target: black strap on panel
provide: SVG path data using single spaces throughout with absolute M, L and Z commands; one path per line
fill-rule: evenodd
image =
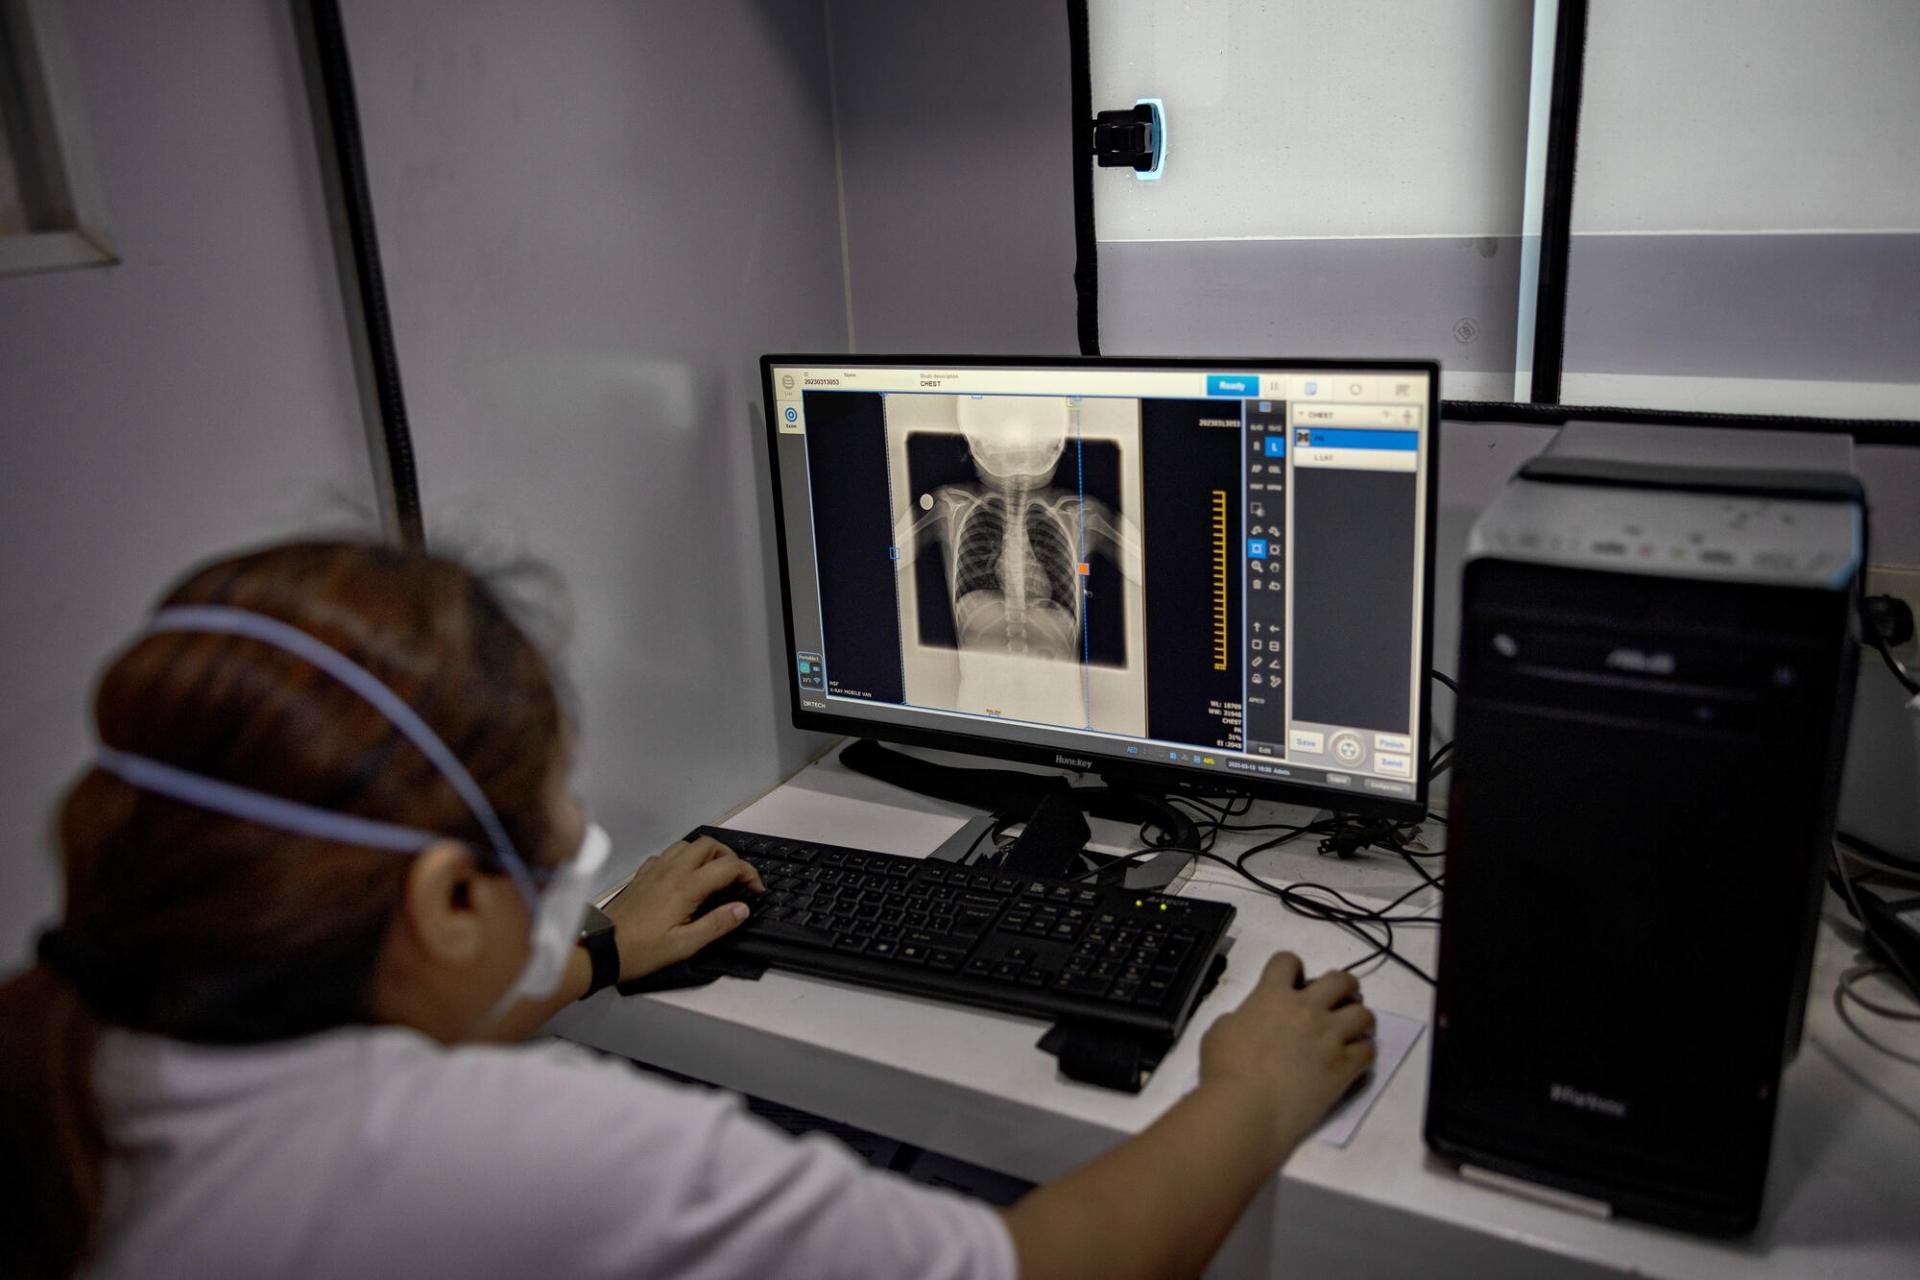
M 1566 326 L 1570 245 L 1588 8 L 1586 0 L 1559 0 L 1552 74 L 1535 312 L 1530 399 L 1551 405 L 1560 401 Z
M 1074 277 L 1077 305 L 1077 322 L 1080 353 L 1085 356 L 1099 356 L 1098 276 L 1093 183 L 1092 125 L 1093 117 L 1090 74 L 1089 18 L 1086 0 L 1067 0 L 1067 8 L 1071 69 L 1072 160 L 1076 248 Z
M 308 97 L 328 195 L 330 225 L 356 365 L 376 479 L 399 542 L 415 547 L 424 544 L 424 530 L 414 455 L 375 228 L 350 61 L 338 0 L 293 0 L 295 22 L 308 80 Z

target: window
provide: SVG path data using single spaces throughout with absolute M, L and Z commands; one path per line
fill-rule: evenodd
M 78 83 L 61 20 L 59 0 L 0 0 L 0 273 L 18 273 L 115 262 L 116 258 L 104 222 L 98 182 L 81 115 Z
M 1670 3 L 1660 0 L 1400 0 L 1360 6 L 1327 0 L 1087 0 L 1083 77 L 1093 111 L 1164 102 L 1167 146 L 1163 173 L 1147 182 L 1120 168 L 1095 168 L 1082 218 L 1082 265 L 1094 257 L 1099 348 L 1107 355 L 1237 351 L 1265 355 L 1440 359 L 1447 399 L 1880 420 L 1920 419 L 1920 26 L 1920 5 L 1901 0 Z

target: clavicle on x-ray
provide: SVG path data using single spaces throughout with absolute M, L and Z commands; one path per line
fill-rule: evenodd
M 889 395 L 886 406 L 906 698 L 909 703 L 1022 720 L 1140 735 L 1145 731 L 1143 577 L 1140 530 L 1127 513 L 1141 509 L 1139 404 L 1135 400 L 1008 396 Z

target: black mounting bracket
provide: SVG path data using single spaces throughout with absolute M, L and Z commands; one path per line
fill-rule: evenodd
M 1164 129 L 1159 108 L 1152 103 L 1142 102 L 1133 107 L 1097 112 L 1092 123 L 1093 144 L 1092 154 L 1096 164 L 1102 167 L 1126 167 L 1143 174 L 1153 171 L 1163 155 Z

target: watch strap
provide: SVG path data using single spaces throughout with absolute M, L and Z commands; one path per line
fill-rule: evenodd
M 588 998 L 618 981 L 620 974 L 620 962 L 615 933 L 612 922 L 595 910 L 591 916 L 597 916 L 580 935 L 580 943 L 586 949 L 590 964 L 591 974 L 589 987 L 582 999 Z

